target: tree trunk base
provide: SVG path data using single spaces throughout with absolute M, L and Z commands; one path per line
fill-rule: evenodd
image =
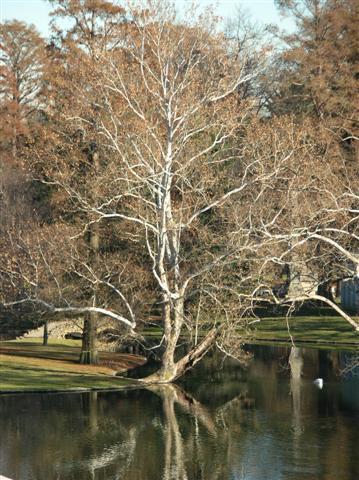
M 91 364 L 98 364 L 99 362 L 97 346 L 97 316 L 94 314 L 87 314 L 84 320 L 84 326 L 83 333 L 82 346 L 79 361 L 82 364 L 90 365 Z
M 94 364 L 98 364 L 99 362 L 98 352 L 97 351 L 93 352 L 89 351 L 82 351 L 79 359 L 80 364 L 84 364 L 89 365 Z
M 140 380 L 142 382 L 146 384 L 168 384 L 173 382 L 183 375 L 200 361 L 208 352 L 212 348 L 219 333 L 219 329 L 212 329 L 202 340 L 202 341 L 187 354 L 175 363 L 173 362 L 173 358 L 169 361 L 164 360 L 161 368 L 154 373 Z
M 43 340 L 43 346 L 47 346 L 48 344 L 48 321 L 45 321 L 44 325 Z

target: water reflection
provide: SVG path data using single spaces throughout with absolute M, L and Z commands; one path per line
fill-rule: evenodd
M 293 416 L 292 423 L 294 434 L 294 440 L 297 441 L 302 431 L 301 414 L 301 392 L 302 384 L 303 366 L 304 362 L 302 349 L 294 346 L 291 349 L 289 357 L 290 375 L 290 392 L 292 397 L 293 403 Z M 297 451 L 297 447 L 293 450 Z
M 6 396 L 0 397 L 0 473 L 16 480 L 103 480 L 203 480 L 236 479 L 255 480 L 270 479 L 291 480 L 298 479 L 349 480 L 358 478 L 359 468 L 359 380 L 353 376 L 343 378 L 338 376 L 348 355 L 340 352 L 262 347 L 253 349 L 254 359 L 246 371 L 229 359 L 220 369 L 218 359 L 210 358 L 178 385 L 154 387 L 117 393 L 93 393 L 89 394 Z M 326 379 L 325 388 L 321 391 L 313 387 L 312 380 L 319 375 Z

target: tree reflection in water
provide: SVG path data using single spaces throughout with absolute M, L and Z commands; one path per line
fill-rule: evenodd
M 239 479 L 261 480 L 265 478 L 287 480 L 300 479 L 347 480 L 356 479 L 359 468 L 358 444 L 359 396 L 357 379 L 341 380 L 335 373 L 343 364 L 340 352 L 324 352 L 294 348 L 290 349 L 258 349 L 248 369 L 244 370 L 228 361 L 223 370 L 213 369 L 213 359 L 209 359 L 194 373 L 188 376 L 181 385 L 153 386 L 149 388 L 120 392 L 67 395 L 33 395 L 0 397 L 0 473 L 16 480 L 220 480 Z M 312 379 L 320 375 L 327 379 L 324 390 L 320 391 L 312 386 Z M 279 367 L 285 361 L 289 363 L 291 377 Z
M 231 468 L 224 459 L 228 458 L 231 446 L 230 433 L 235 427 L 232 423 L 230 418 L 232 410 L 241 408 L 243 396 L 239 395 L 219 408 L 212 412 L 177 385 L 152 386 L 150 390 L 155 393 L 162 399 L 164 416 L 163 432 L 164 442 L 164 455 L 163 480 L 171 480 L 204 479 L 213 480 L 227 478 Z M 176 412 L 176 407 L 186 414 L 193 429 L 180 428 L 179 421 L 179 416 Z M 214 444 L 218 447 L 213 448 Z M 202 440 L 207 437 L 206 441 Z
M 294 346 L 292 346 L 289 358 L 290 374 L 290 392 L 292 397 L 293 403 L 293 429 L 296 435 L 300 435 L 302 430 L 301 423 L 301 389 L 302 385 L 303 363 L 304 363 L 302 349 Z

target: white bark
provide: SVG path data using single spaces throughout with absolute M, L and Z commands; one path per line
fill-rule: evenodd
M 76 316 L 82 316 L 86 313 L 95 313 L 112 318 L 132 329 L 136 328 L 136 322 L 128 319 L 123 316 L 101 307 L 86 306 L 80 307 L 71 306 L 65 307 L 57 307 L 43 300 L 32 298 L 26 298 L 18 301 L 8 302 L 1 303 L 0 305 L 5 308 L 9 308 L 26 303 L 32 304 L 44 309 L 47 314 L 55 315 L 56 314 L 62 314 Z

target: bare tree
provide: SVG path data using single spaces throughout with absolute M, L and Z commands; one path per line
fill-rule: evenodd
M 248 70 L 247 55 L 232 54 L 235 50 L 231 40 L 216 32 L 216 21 L 209 12 L 197 17 L 192 10 L 183 20 L 178 20 L 173 6 L 164 1 L 147 4 L 147 9 L 129 7 L 129 22 L 119 25 L 118 36 L 123 38 L 116 48 L 99 53 L 96 72 L 87 88 L 77 87 L 77 98 L 70 111 L 63 111 L 54 136 L 56 148 L 52 148 L 51 159 L 44 171 L 51 182 L 65 191 L 73 209 L 86 215 L 81 227 L 83 233 L 95 225 L 117 224 L 132 245 L 139 245 L 145 254 L 143 266 L 152 276 L 152 290 L 162 310 L 165 349 L 162 368 L 147 381 L 169 382 L 181 375 L 198 361 L 214 343 L 227 343 L 243 323 L 241 316 L 251 308 L 252 291 L 257 285 L 254 271 L 260 263 L 264 250 L 274 239 L 260 238 L 264 209 L 252 217 L 247 210 L 266 195 L 275 180 L 283 176 L 293 151 L 302 147 L 291 141 L 286 147 L 280 140 L 273 146 L 270 159 L 258 149 L 254 154 L 242 138 L 259 124 L 250 120 L 256 105 L 256 98 L 238 94 L 256 75 L 262 66 L 259 57 L 255 68 Z M 102 159 L 90 184 L 79 184 L 81 164 L 64 154 L 64 139 L 75 138 L 76 129 L 81 132 L 81 138 L 95 138 L 102 151 Z M 198 326 L 196 320 L 198 311 L 194 306 L 200 295 L 205 301 L 208 320 L 200 338 L 196 335 L 190 351 L 178 360 L 177 352 L 181 337 L 186 331 L 191 335 Z M 132 308 L 119 287 L 109 282 L 109 288 L 117 288 L 129 315 Z M 277 213 L 272 210 L 266 215 L 265 224 L 275 222 Z M 93 116 L 83 115 L 85 103 L 92 108 Z M 96 104 L 92 103 L 91 91 L 97 91 Z M 135 318 L 129 318 L 127 324 L 135 325 Z
M 43 239 L 50 236 L 45 231 L 28 255 L 32 262 L 31 278 L 37 278 L 19 301 L 37 303 L 46 313 L 80 315 L 96 313 L 114 318 L 132 331 L 149 318 L 146 303 L 161 311 L 163 357 L 160 369 L 143 381 L 165 383 L 172 382 L 195 364 L 215 345 L 236 357 L 243 331 L 260 300 L 287 304 L 321 296 L 311 292 L 283 299 L 274 294 L 273 281 L 286 265 L 300 263 L 325 266 L 333 251 L 318 251 L 318 242 L 351 254 L 350 246 L 342 241 L 346 234 L 354 241 L 351 205 L 333 180 L 336 173 L 328 170 L 324 179 L 321 165 L 324 141 L 311 127 L 311 122 L 301 123 L 289 116 L 269 121 L 256 115 L 258 101 L 245 86 L 260 73 L 263 64 L 259 53 L 250 69 L 246 51 L 238 52 L 232 39 L 218 33 L 216 20 L 208 11 L 198 15 L 193 9 L 180 19 L 171 3 L 160 1 L 129 4 L 126 22 L 117 23 L 116 47 L 97 51 L 86 78 L 69 61 L 65 66 L 68 82 L 53 93 L 57 101 L 43 141 L 31 149 L 32 166 L 44 183 L 54 187 L 62 218 L 51 232 L 52 247 L 44 254 Z M 92 262 L 91 240 L 103 239 L 96 255 L 101 261 Z M 331 225 L 342 225 L 339 238 Z M 347 315 L 347 320 L 357 329 L 357 323 Z M 44 291 L 45 278 L 51 290 Z M 188 349 L 184 352 L 179 348 L 184 342 Z M 262 299 L 263 290 L 271 293 Z M 62 248 L 55 249 L 59 238 Z M 310 208 L 314 198 L 316 209 Z M 316 255 L 311 255 L 314 243 Z

